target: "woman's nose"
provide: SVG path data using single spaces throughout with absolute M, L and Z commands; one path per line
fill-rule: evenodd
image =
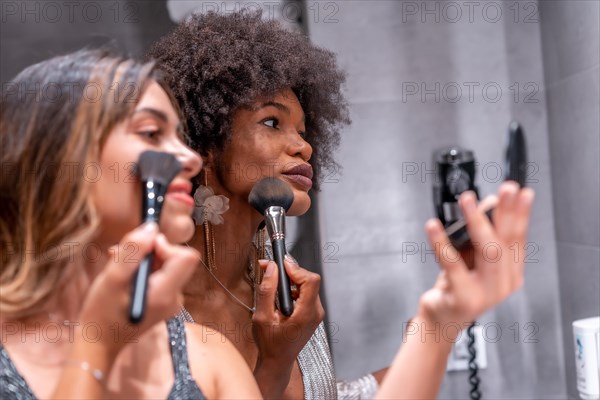
M 173 152 L 174 154 L 182 165 L 182 173 L 188 180 L 199 174 L 202 168 L 203 164 L 202 159 L 199 154 L 194 151 L 188 147 L 181 143 L 176 150 Z
M 290 154 L 301 157 L 305 162 L 309 161 L 312 155 L 312 146 L 299 134 L 297 133 L 291 136 L 289 148 Z

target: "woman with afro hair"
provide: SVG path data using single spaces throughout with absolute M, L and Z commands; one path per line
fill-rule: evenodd
M 287 318 L 275 306 L 278 270 L 273 263 L 263 259 L 270 256 L 264 233 L 260 228 L 264 218 L 247 201 L 255 182 L 267 176 L 279 178 L 289 184 L 295 198 L 287 215 L 303 215 L 310 207 L 309 189 L 318 187 L 320 178 L 335 165 L 332 154 L 339 141 L 341 129 L 350 122 L 342 88 L 346 76 L 338 67 L 333 53 L 311 44 L 305 36 L 285 30 L 277 22 L 263 20 L 260 12 L 222 15 L 215 13 L 193 15 L 154 45 L 148 54 L 167 74 L 169 83 L 185 116 L 191 147 L 202 155 L 205 167 L 197 179 L 198 189 L 195 193 L 197 230 L 189 245 L 204 254 L 202 263 L 184 289 L 185 303 L 179 318 L 218 329 L 234 344 L 252 369 L 264 397 L 322 399 L 373 397 L 386 371 L 389 378 L 382 384 L 379 397 L 434 398 L 440 386 L 452 340 L 435 341 L 415 335 L 408 337 L 391 367 L 351 382 L 336 382 L 323 322 L 324 311 L 319 298 L 320 276 L 299 266 L 293 258 L 286 256 L 285 269 L 295 287 L 294 312 Z M 478 256 L 472 257 L 473 273 L 449 244 L 439 221 L 429 221 L 427 230 L 444 270 L 435 286 L 423 295 L 412 323 L 429 332 L 448 324 L 466 324 L 517 289 L 522 281 L 523 260 L 508 260 L 490 267 Z M 532 194 L 508 183 L 501 188 L 499 206 L 493 223 L 505 230 L 499 238 L 471 194 L 464 195 L 462 203 L 473 237 L 504 243 L 524 240 Z M 502 279 L 507 285 L 495 286 Z

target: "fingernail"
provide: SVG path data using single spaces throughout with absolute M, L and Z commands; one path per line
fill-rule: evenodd
M 463 207 L 468 211 L 472 211 L 476 209 L 476 202 L 475 200 L 476 198 L 473 192 L 468 192 L 463 195 Z
M 295 266 L 299 265 L 298 264 L 297 260 L 290 255 L 289 254 L 285 254 L 284 258 L 289 263 Z
M 506 185 L 508 188 L 509 191 L 510 189 L 511 194 L 515 194 L 519 191 L 520 187 L 518 183 L 515 181 L 508 181 L 507 180 Z
M 157 237 L 157 241 L 158 241 L 162 244 L 168 244 L 168 241 L 165 235 L 161 233 Z
M 432 218 L 427 221 L 425 226 L 427 230 L 439 230 L 441 223 L 439 220 L 439 219 Z
M 275 263 L 273 262 L 269 262 L 266 269 L 264 276 L 264 277 L 268 277 L 272 275 L 274 271 L 275 267 Z
M 153 232 L 158 231 L 158 225 L 157 223 L 153 221 L 148 221 L 150 222 L 146 222 L 143 227 L 143 231 L 150 233 Z
M 524 188 L 526 189 L 523 189 L 523 193 L 524 201 L 526 206 L 530 206 L 533 202 L 535 197 L 535 193 L 532 189 L 528 188 Z

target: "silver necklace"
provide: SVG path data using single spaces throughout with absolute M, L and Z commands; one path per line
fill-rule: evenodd
M 250 307 L 243 302 L 228 289 L 218 278 L 210 269 L 206 263 L 200 257 L 200 261 L 207 271 L 225 291 L 227 293 L 240 305 L 246 309 L 253 314 L 256 310 L 256 291 L 254 287 L 252 287 L 253 291 L 253 307 Z M 193 319 L 187 310 L 182 306 L 181 313 L 185 320 L 188 320 L 188 315 L 190 322 L 194 322 Z M 189 244 L 186 243 L 187 246 L 190 247 Z

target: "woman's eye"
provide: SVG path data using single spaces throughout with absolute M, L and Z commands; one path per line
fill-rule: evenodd
M 160 136 L 161 132 L 159 129 L 152 129 L 154 130 L 149 129 L 147 130 L 145 130 L 139 131 L 139 134 L 149 139 L 155 140 Z
M 268 118 L 262 121 L 263 124 L 272 128 L 277 128 L 279 124 L 279 122 L 277 118 L 271 118 Z

